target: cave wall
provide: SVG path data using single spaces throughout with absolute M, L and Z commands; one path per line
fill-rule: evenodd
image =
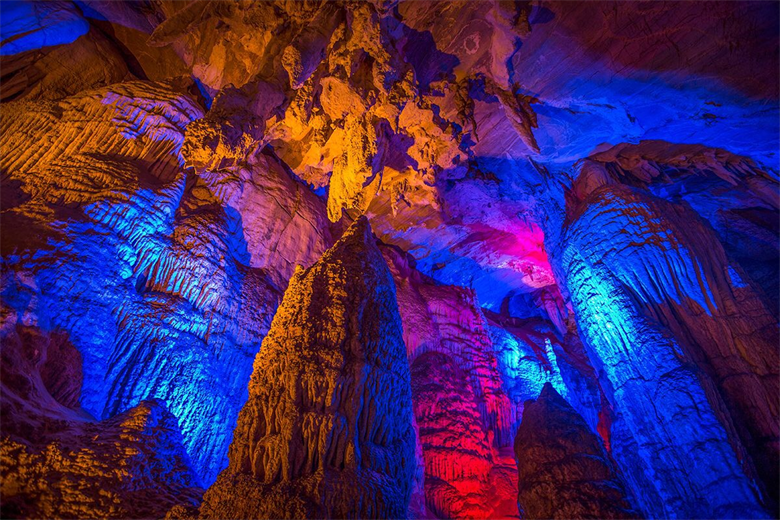
M 589 508 L 607 515 L 668 518 L 756 518 L 777 516 L 780 461 L 778 296 L 780 292 L 778 5 L 770 2 L 306 1 L 245 2 L 15 1 L 0 2 L 0 249 L 2 253 L 2 517 L 105 517 L 386 516 L 480 518 L 580 516 Z M 394 453 L 358 419 L 363 416 L 317 385 L 306 404 L 282 397 L 296 375 L 326 370 L 307 355 L 286 359 L 303 344 L 318 355 L 342 350 L 339 330 L 349 331 L 350 354 L 330 368 L 328 384 L 370 388 L 363 401 L 398 418 L 367 421 L 400 443 Z M 315 460 L 340 427 L 309 430 L 311 406 L 361 432 L 343 461 Z M 604 478 L 583 482 L 565 461 L 594 456 Z M 547 435 L 559 436 L 567 456 L 547 453 L 533 443 Z M 393 382 L 365 386 L 370 366 L 395 373 Z M 358 235 L 360 244 L 344 254 L 344 244 Z M 376 357 L 364 367 L 349 356 Z M 290 417 L 268 419 L 280 408 Z

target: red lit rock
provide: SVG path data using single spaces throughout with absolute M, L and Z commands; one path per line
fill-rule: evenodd
M 14 487 L 2 490 L 17 516 L 252 516 L 305 516 L 516 517 L 517 470 L 510 450 L 528 401 L 549 383 L 602 442 L 637 507 L 650 518 L 778 517 L 778 321 L 780 245 L 778 169 L 778 4 L 771 2 L 648 2 L 457 0 L 352 0 L 196 1 L 55 0 L 0 2 L 0 268 L 4 334 L 3 357 L 0 431 Z M 411 394 L 394 418 L 363 418 L 357 397 L 327 392 L 350 377 L 385 409 L 401 378 Z M 371 261 L 325 252 L 361 214 L 370 219 L 380 251 L 367 231 L 354 249 Z M 385 431 L 404 449 L 382 446 L 384 433 L 339 444 L 343 427 Z M 224 474 L 201 511 L 197 486 L 183 477 L 189 465 L 205 488 Z M 146 507 L 130 501 L 135 484 L 149 491 Z M 342 336 L 362 348 L 370 362 L 355 361 Z M 127 478 L 103 472 L 104 463 L 129 468 Z M 288 329 L 276 329 L 260 350 L 275 315 Z M 395 381 L 374 389 L 365 373 Z M 257 352 L 264 364 L 249 385 Z M 101 481 L 110 500 L 92 496 Z M 292 276 L 287 305 L 276 311 Z M 281 490 L 275 503 L 264 490 Z
M 424 464 L 424 483 L 425 501 L 429 510 L 439 517 L 466 518 L 512 518 L 517 516 L 516 505 L 511 495 L 517 484 L 510 447 L 515 418 L 513 408 L 503 388 L 493 345 L 487 330 L 487 323 L 472 292 L 455 287 L 437 284 L 417 271 L 409 256 L 392 247 L 382 247 L 396 281 L 399 308 L 404 327 L 404 337 L 411 366 L 412 393 Z

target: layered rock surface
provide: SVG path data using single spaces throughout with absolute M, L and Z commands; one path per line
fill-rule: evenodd
M 3 516 L 7 518 L 143 518 L 164 516 L 169 509 L 176 506 L 193 506 L 199 503 L 202 493 L 197 476 L 191 471 L 191 463 L 182 443 L 181 434 L 175 417 L 157 402 L 145 401 L 113 418 L 96 423 L 71 423 L 66 426 L 61 423 L 53 427 L 66 429 L 42 444 L 4 439 L 0 453 L 3 466 Z
M 239 410 L 247 400 L 252 364 L 296 265 L 310 266 L 360 213 L 369 215 L 395 282 L 418 431 L 409 516 L 514 517 L 517 474 L 510 447 L 529 400 L 549 382 L 602 441 L 645 517 L 777 517 L 778 461 L 778 162 L 778 3 L 406 1 L 146 2 L 83 0 L 41 2 L 0 1 L 0 188 L 3 313 L 34 350 L 4 349 L 3 417 L 0 425 L 10 457 L 42 468 L 39 449 L 56 445 L 56 423 L 83 453 L 101 428 L 125 447 L 96 449 L 93 460 L 125 461 L 147 488 L 158 486 L 173 517 L 195 514 L 197 490 L 186 492 L 186 464 L 206 488 L 224 468 Z M 25 510 L 26 498 L 13 498 L 17 515 L 100 515 L 111 508 L 86 491 L 64 509 Z M 127 500 L 127 480 L 100 476 L 118 515 L 158 515 Z M 43 494 L 67 496 L 74 482 L 96 482 L 89 474 L 56 470 Z M 163 424 L 165 428 L 127 427 L 129 416 L 147 416 L 137 424 Z M 8 364 L 39 372 L 35 385 Z M 175 422 L 190 463 L 180 456 Z M 148 480 L 149 466 L 169 468 Z
M 516 421 L 514 411 L 503 388 L 492 341 L 488 333 L 486 321 L 472 291 L 436 283 L 415 269 L 413 258 L 396 249 L 384 246 L 383 251 L 396 281 L 399 308 L 404 328 L 404 338 L 410 365 L 415 418 L 417 422 L 424 466 L 424 496 L 428 510 L 438 517 L 477 518 L 512 518 L 518 515 L 510 490 L 515 487 L 516 477 L 509 448 Z
M 623 483 L 617 474 L 600 438 L 592 432 L 586 423 L 576 412 L 555 390 L 550 383 L 546 383 L 537 399 L 525 407 L 523 419 L 518 431 L 514 447 L 517 462 L 519 483 L 518 502 L 522 519 L 641 518 L 629 500 Z
M 363 216 L 347 230 L 342 238 L 309 269 L 295 272 L 257 358 L 249 388 L 249 399 L 241 411 L 229 455 L 230 463 L 204 497 L 201 518 L 289 518 L 312 517 L 341 518 L 399 518 L 407 515 L 416 463 L 410 380 L 393 280 L 375 243 L 367 221 Z
M 208 482 L 222 469 L 236 414 L 245 399 L 252 356 L 267 330 L 283 288 L 296 263 L 310 263 L 330 242 L 329 228 L 322 225 L 324 210 L 316 197 L 294 180 L 272 155 L 259 154 L 243 159 L 232 169 L 222 168 L 217 174 L 203 168 L 199 175 L 183 168 L 187 151 L 181 152 L 187 125 L 204 114 L 183 85 L 134 82 L 86 92 L 57 102 L 15 102 L 2 110 L 3 225 L 3 263 L 12 275 L 5 279 L 4 298 L 19 314 L 30 313 L 43 331 L 61 330 L 67 333 L 84 360 L 82 406 L 97 418 L 107 418 L 151 397 L 164 400 L 181 424 L 187 448 L 201 477 Z M 41 139 L 25 144 L 31 131 Z
M 563 234 L 554 258 L 561 261 L 560 279 L 565 281 L 591 361 L 605 376 L 601 383 L 616 414 L 612 427 L 612 448 L 643 508 L 655 515 L 719 516 L 762 516 L 766 498 L 757 479 L 756 465 L 768 491 L 777 475 L 762 465 L 777 458 L 774 445 L 777 409 L 768 403 L 777 392 L 776 329 L 773 317 L 750 286 L 742 282 L 740 267 L 729 262 L 716 236 L 689 207 L 666 202 L 650 194 L 618 183 L 599 186 L 581 200 L 569 197 Z M 670 435 L 674 442 L 660 441 Z M 731 385 L 739 381 L 739 392 Z
M 65 333 L 43 333 L 36 327 L 19 323 L 13 310 L 3 305 L 0 338 L 2 342 L 2 412 L 3 424 L 0 460 L 2 477 L 0 513 L 5 518 L 130 518 L 162 517 L 173 505 L 192 506 L 199 502 L 202 492 L 199 479 L 192 469 L 176 419 L 157 401 L 144 401 L 122 413 L 98 423 L 78 405 L 81 389 L 81 357 Z
M 780 380 L 778 350 L 776 271 L 766 267 L 777 262 L 778 244 L 775 215 L 779 204 L 777 172 L 762 169 L 748 158 L 736 156 L 725 151 L 698 146 L 679 146 L 653 141 L 634 146 L 620 146 L 598 155 L 585 165 L 573 188 L 582 196 L 618 183 L 638 188 L 650 194 L 642 204 L 663 218 L 657 218 L 665 228 L 663 242 L 658 244 L 673 266 L 674 287 L 657 275 L 657 251 L 649 258 L 634 245 L 634 254 L 642 265 L 624 261 L 618 277 L 634 276 L 628 285 L 638 292 L 640 305 L 648 316 L 668 329 L 699 368 L 711 378 L 728 409 L 742 443 L 750 451 L 768 493 L 777 501 L 778 477 L 778 412 L 770 396 L 780 393 Z M 675 202 L 675 206 L 656 201 L 655 196 Z M 651 231 L 643 231 L 646 237 L 654 236 L 655 230 Z
M 157 80 L 191 74 L 207 103 L 237 89 L 245 99 L 243 119 L 254 120 L 251 139 L 272 144 L 279 157 L 299 176 L 317 188 L 328 187 L 328 216 L 339 219 L 342 209 L 371 212 L 379 236 L 410 251 L 420 260 L 420 269 L 444 282 L 476 287 L 482 303 L 497 312 L 502 301 L 556 285 L 544 250 L 540 225 L 529 216 L 533 188 L 539 185 L 537 165 L 563 168 L 597 150 L 602 144 L 664 138 L 724 147 L 774 164 L 776 110 L 765 103 L 777 97 L 779 81 L 772 75 L 777 59 L 776 25 L 777 5 L 748 3 L 638 5 L 592 2 L 535 4 L 523 2 L 293 2 L 190 5 L 163 1 L 139 8 L 130 3 L 87 0 L 74 5 L 63 2 L 5 7 L 3 55 L 19 60 L 9 85 L 34 83 L 43 67 L 26 62 L 24 56 L 51 62 L 44 87 L 3 89 L 12 99 L 57 98 L 91 87 L 132 78 Z M 80 74 L 67 73 L 64 59 L 78 61 Z M 697 20 L 699 39 L 686 29 L 691 20 Z M 228 127 L 223 106 L 213 113 Z M 642 31 L 632 29 L 643 19 Z

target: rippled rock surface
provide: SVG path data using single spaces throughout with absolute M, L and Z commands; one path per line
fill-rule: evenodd
M 248 400 L 241 411 L 229 454 L 230 463 L 204 497 L 201 516 L 207 518 L 400 518 L 407 514 L 416 464 L 410 380 L 393 280 L 371 233 L 367 219 L 363 216 L 345 232 L 344 236 L 309 269 L 295 272 L 255 362 Z
M 0 336 L 3 345 L 1 378 L 3 427 L 0 460 L 2 467 L 2 513 L 5 518 L 131 518 L 162 517 L 173 506 L 191 507 L 199 503 L 202 492 L 200 480 L 192 470 L 176 418 L 160 402 L 145 400 L 124 412 L 106 420 L 96 421 L 79 406 L 82 376 L 82 357 L 63 333 L 42 333 L 37 327 L 18 325 L 13 310 L 2 305 Z
M 576 430 L 596 436 L 624 489 L 604 511 L 625 510 L 622 495 L 645 518 L 777 518 L 780 455 L 779 376 L 780 223 L 780 4 L 773 2 L 692 2 L 441 0 L 170 1 L 0 1 L 0 306 L 3 322 L 0 449 L 4 455 L 0 516 L 250 516 L 264 507 L 265 515 L 394 515 L 415 518 L 516 518 L 518 489 L 536 477 L 519 473 L 512 448 L 528 407 L 548 384 L 571 406 Z M 326 454 L 327 439 L 341 439 L 341 425 L 315 425 L 306 407 L 356 420 L 359 406 L 327 411 L 323 403 L 355 399 L 327 393 L 353 361 L 341 356 L 340 335 L 349 336 L 374 356 L 366 366 L 408 375 L 409 398 L 395 416 L 367 418 L 371 438 L 354 438 Z M 306 346 L 305 360 L 273 369 L 323 384 L 298 393 L 292 382 L 268 379 L 266 388 L 296 392 L 287 418 L 269 413 L 278 398 L 257 392 L 254 359 L 281 359 Z M 284 474 L 297 501 L 272 501 L 267 493 L 231 491 L 225 476 L 275 489 Z M 351 483 L 354 497 L 321 489 L 315 468 L 343 460 L 334 481 Z M 342 283 L 375 290 L 316 288 L 314 280 L 343 268 Z M 378 412 L 398 386 L 373 387 L 353 373 L 355 388 L 371 388 Z M 402 460 L 377 448 L 386 434 L 404 445 Z M 343 247 L 361 233 L 366 261 L 347 257 Z M 332 245 L 365 216 L 376 234 L 348 231 L 334 260 Z M 295 287 L 298 317 L 279 309 L 292 279 Z M 360 312 L 352 297 L 380 302 L 381 313 Z M 267 338 L 273 320 L 297 323 Z M 126 473 L 90 472 L 104 464 L 126 467 Z M 237 426 L 252 409 L 255 434 Z M 199 497 L 219 479 L 204 505 Z

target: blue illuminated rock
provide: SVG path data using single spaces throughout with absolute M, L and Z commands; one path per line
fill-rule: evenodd
M 124 499 L 127 481 L 99 473 L 121 510 L 98 504 L 94 516 L 131 515 L 187 517 L 200 515 L 196 485 L 166 474 L 191 471 L 207 487 L 226 467 L 234 430 L 241 433 L 232 455 L 250 466 L 231 467 L 205 509 L 211 515 L 289 514 L 338 514 L 317 486 L 330 481 L 301 475 L 303 465 L 366 462 L 348 476 L 331 472 L 365 496 L 401 480 L 386 504 L 366 500 L 354 515 L 515 517 L 517 478 L 511 447 L 527 401 L 549 383 L 600 440 L 644 516 L 662 518 L 778 517 L 780 447 L 778 326 L 780 294 L 778 2 L 539 2 L 482 0 L 266 1 L 261 2 L 56 0 L 0 2 L 0 303 L 4 330 L 17 332 L 32 348 L 3 350 L 0 432 L 12 442 L 9 467 L 39 467 L 64 453 L 56 440 L 59 428 L 75 447 L 100 446 L 94 462 L 124 463 L 127 449 L 141 454 L 129 464 L 145 487 L 161 481 L 160 509 L 141 511 Z M 353 289 L 321 288 L 335 304 L 288 292 L 301 315 L 316 311 L 316 320 L 275 332 L 268 355 L 277 360 L 305 348 L 306 367 L 320 368 L 318 348 L 341 370 L 334 314 L 372 351 L 403 336 L 419 440 L 400 460 L 357 438 L 352 455 L 320 461 L 307 404 L 339 401 L 313 385 L 291 419 L 273 416 L 275 397 L 245 407 L 254 425 L 296 424 L 302 432 L 266 430 L 260 447 L 237 418 L 248 397 L 254 361 L 296 267 L 310 268 L 361 213 L 369 219 L 394 282 L 398 312 L 391 319 L 351 312 L 352 298 L 377 296 Z M 48 498 L 62 495 L 65 509 L 28 510 L 27 516 L 87 516 L 96 476 L 52 464 L 51 480 L 39 471 L 31 480 Z M 351 284 L 375 283 L 383 305 L 391 306 L 381 257 L 364 264 L 347 257 L 295 276 L 296 292 L 340 269 Z M 81 434 L 103 428 L 109 438 L 134 437 L 115 450 Z M 402 357 L 394 349 L 386 361 L 381 353 L 368 365 L 401 373 Z M 310 497 L 272 504 L 258 489 L 287 487 L 280 497 Z M 276 369 L 254 374 L 280 393 L 295 385 L 271 379 Z M 283 433 L 287 457 L 260 459 Z M 403 439 L 402 424 L 367 421 Z M 284 335 L 317 339 L 291 346 Z M 383 404 L 393 391 L 371 391 Z M 276 482 L 277 474 L 296 474 L 292 481 Z M 147 479 L 147 468 L 168 468 Z M 338 412 L 355 420 L 356 408 Z M 413 497 L 403 511 L 407 486 Z
M 568 332 L 561 338 L 551 323 L 538 319 L 515 319 L 486 311 L 491 320 L 490 332 L 497 358 L 504 389 L 516 410 L 516 423 L 512 432 L 513 436 L 522 418 L 525 402 L 537 398 L 546 383 L 550 383 L 577 411 L 594 431 L 609 433 L 605 423 L 608 413 L 596 372 L 592 367 L 572 321 L 571 325 L 574 330 Z
M 602 385 L 615 413 L 611 443 L 614 455 L 641 507 L 652 516 L 699 518 L 762 517 L 766 515 L 756 474 L 733 419 L 726 411 L 725 397 L 698 352 L 687 343 L 688 337 L 673 327 L 660 324 L 657 316 L 647 309 L 668 300 L 717 322 L 728 299 L 727 265 L 715 237 L 702 226 L 692 211 L 617 184 L 594 190 L 572 212 L 572 221 L 564 230 L 556 256 L 560 259 L 561 275 L 570 294 L 582 337 L 594 366 L 604 374 Z M 741 363 L 751 363 L 751 370 L 739 376 L 746 380 L 745 395 L 768 403 L 767 392 L 775 384 L 770 351 L 747 352 L 733 347 L 729 351 L 734 376 L 741 372 Z M 753 334 L 754 341 L 763 342 L 765 337 Z
M 201 479 L 209 484 L 227 463 L 226 455 L 238 411 L 245 400 L 253 356 L 264 336 L 295 262 L 307 265 L 330 244 L 323 203 L 290 176 L 273 156 L 259 154 L 232 170 L 184 172 L 182 150 L 187 126 L 204 113 L 190 96 L 186 81 L 165 83 L 131 82 L 79 94 L 59 102 L 17 102 L 13 111 L 3 109 L 0 165 L 9 175 L 3 182 L 3 261 L 10 274 L 2 297 L 21 315 L 33 317 L 43 330 L 64 330 L 83 359 L 82 407 L 97 418 L 108 418 L 150 398 L 164 401 L 181 426 L 185 446 Z M 22 145 L 31 130 L 42 139 Z
M 570 198 L 589 205 L 591 193 L 625 184 L 648 195 L 631 195 L 629 205 L 650 220 L 646 228 L 634 230 L 634 218 L 629 229 L 644 236 L 646 241 L 628 245 L 615 243 L 602 259 L 632 293 L 645 314 L 671 333 L 689 359 L 711 380 L 728 410 L 723 422 L 732 423 L 740 442 L 748 451 L 767 492 L 776 502 L 779 485 L 780 422 L 772 398 L 780 393 L 780 356 L 778 352 L 777 305 L 777 269 L 780 240 L 777 235 L 778 183 L 775 172 L 763 170 L 750 159 L 699 145 L 676 145 L 660 141 L 649 141 L 634 145 L 620 145 L 584 160 Z M 606 227 L 617 214 L 619 201 L 613 201 L 614 208 L 595 218 Z M 620 251 L 631 251 L 631 255 L 620 255 Z M 601 232 L 610 233 L 614 228 L 608 227 Z
M 13 309 L 0 305 L 0 342 L 2 346 L 2 368 L 0 382 L 3 427 L 0 442 L 0 464 L 2 475 L 0 512 L 4 518 L 137 518 L 162 517 L 174 505 L 191 507 L 199 502 L 202 491 L 199 480 L 192 469 L 176 419 L 160 402 L 144 401 L 119 415 L 97 422 L 78 406 L 81 388 L 81 357 L 64 332 L 42 332 L 37 326 L 20 324 Z
M 2 22 L 0 22 L 0 37 L 2 41 L 0 48 L 0 55 L 11 55 L 55 45 L 71 43 L 89 30 L 89 23 L 80 13 L 76 6 L 67 2 L 28 2 L 13 0 L 2 4 Z
M 618 183 L 646 190 L 658 197 L 677 203 L 686 202 L 715 230 L 726 254 L 742 268 L 753 282 L 752 289 L 768 300 L 770 311 L 776 311 L 780 294 L 777 265 L 780 260 L 780 238 L 776 216 L 780 203 L 777 172 L 745 156 L 736 155 L 724 149 L 654 140 L 631 144 L 621 144 L 590 156 L 580 164 L 578 177 L 572 188 L 580 199 L 600 185 Z M 741 287 L 749 283 L 737 279 L 736 283 Z

